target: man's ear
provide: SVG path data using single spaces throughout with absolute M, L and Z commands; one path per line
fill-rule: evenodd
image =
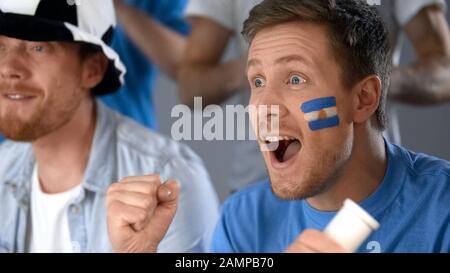
M 105 75 L 108 65 L 108 61 L 104 54 L 100 53 L 96 53 L 91 56 L 86 57 L 86 58 L 83 62 L 82 66 L 83 70 L 82 75 L 82 86 L 87 89 L 91 89 L 98 85 L 103 79 Z
M 379 105 L 382 92 L 382 85 L 381 81 L 379 77 L 375 75 L 372 75 L 365 78 L 356 85 L 353 90 L 355 95 L 354 100 L 354 106 L 353 121 L 356 123 L 363 123 L 372 118 L 377 109 Z

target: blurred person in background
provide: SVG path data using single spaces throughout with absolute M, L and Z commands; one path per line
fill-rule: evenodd
M 118 26 L 114 32 L 112 46 L 122 59 L 128 72 L 125 77 L 125 85 L 116 93 L 102 98 L 106 105 L 132 118 L 148 128 L 157 129 L 157 121 L 153 96 L 155 81 L 160 70 L 171 78 L 176 78 L 177 70 L 182 58 L 186 42 L 186 36 L 189 32 L 189 25 L 182 19 L 187 0 L 114 0 L 118 22 Z
M 450 102 L 450 33 L 447 21 L 444 14 L 447 6 L 445 0 L 395 0 L 389 1 L 381 0 L 377 8 L 389 30 L 394 69 L 388 94 L 388 100 L 387 115 L 389 123 L 385 136 L 393 143 L 401 144 L 401 135 L 400 126 L 395 106 L 396 102 L 419 106 L 426 106 L 437 105 Z M 400 65 L 401 54 L 406 37 L 412 43 L 417 58 L 414 63 L 407 65 Z
M 241 35 L 242 26 L 250 11 L 260 0 L 190 0 L 186 10 L 186 16 L 192 25 L 192 31 L 188 39 L 185 53 L 178 75 L 179 93 L 182 102 L 192 107 L 194 102 L 194 97 L 202 97 L 203 105 L 220 104 L 232 97 L 230 104 L 243 105 L 244 107 L 248 104 L 250 87 L 245 77 L 246 61 L 248 46 Z M 232 162 L 224 162 L 224 166 L 231 168 L 231 176 L 229 180 L 229 190 L 228 194 L 237 190 L 250 183 L 261 180 L 267 176 L 257 142 L 251 140 L 233 141 Z M 223 60 L 226 49 L 233 41 L 237 41 L 231 60 Z M 245 130 L 250 126 L 247 121 L 245 129 L 238 125 L 237 130 Z

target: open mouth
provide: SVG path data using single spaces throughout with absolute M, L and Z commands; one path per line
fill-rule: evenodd
M 296 138 L 287 136 L 270 136 L 265 138 L 265 144 L 276 148 L 271 152 L 279 163 L 284 163 L 289 161 L 295 157 L 299 152 L 302 146 L 300 140 Z

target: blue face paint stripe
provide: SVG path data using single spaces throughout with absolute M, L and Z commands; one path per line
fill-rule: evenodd
M 313 131 L 315 131 L 327 128 L 334 127 L 339 125 L 340 121 L 338 116 L 336 116 L 329 118 L 320 120 L 316 120 L 309 122 L 309 128 Z
M 304 103 L 302 104 L 301 109 L 304 113 L 308 113 L 321 110 L 322 109 L 330 107 L 335 107 L 336 105 L 336 98 L 334 97 L 324 97 L 326 98 L 321 98 L 312 100 Z

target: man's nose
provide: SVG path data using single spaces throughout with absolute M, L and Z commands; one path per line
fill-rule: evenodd
M 281 119 L 281 118 L 285 117 L 288 113 L 288 111 L 285 105 L 285 103 L 283 99 L 279 93 L 272 90 L 266 90 L 264 95 L 263 93 L 260 98 L 258 107 L 262 107 L 267 109 L 267 111 L 263 110 L 263 111 L 265 115 L 268 119 L 275 118 Z
M 0 77 L 4 80 L 8 80 L 12 81 L 17 80 L 23 80 L 30 75 L 29 71 L 23 59 L 23 55 L 16 50 L 9 51 L 0 58 Z
M 271 133 L 277 133 L 280 125 L 283 118 L 287 116 L 288 112 L 283 99 L 278 92 L 271 92 L 268 90 L 264 90 L 265 94 L 260 94 L 260 95 L 256 104 L 256 113 L 254 121 L 258 120 L 254 124 L 258 126 L 256 131 L 260 134 Z

